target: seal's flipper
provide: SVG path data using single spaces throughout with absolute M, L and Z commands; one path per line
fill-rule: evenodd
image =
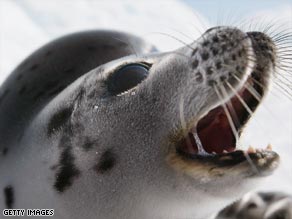
M 221 211 L 219 213 L 215 219 L 232 219 L 236 218 L 241 219 L 245 218 L 254 219 L 264 218 L 271 219 L 281 218 L 284 219 L 288 219 L 292 217 L 292 196 L 290 195 L 278 192 L 259 192 L 257 193 L 250 193 L 246 194 L 243 198 L 232 204 L 228 206 Z

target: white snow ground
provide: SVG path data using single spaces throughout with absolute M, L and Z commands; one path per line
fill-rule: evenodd
M 169 50 L 177 48 L 183 44 L 174 39 L 156 32 L 169 34 L 186 42 L 190 42 L 189 36 L 195 40 L 209 25 L 207 21 L 201 16 L 195 15 L 194 11 L 182 2 L 177 0 L 159 1 L 140 1 L 136 0 L 120 1 L 66 0 L 62 1 L 58 0 L 0 0 L 0 84 L 20 61 L 41 45 L 59 36 L 76 31 L 101 28 L 127 31 L 142 36 L 157 45 L 160 50 Z M 258 188 L 262 190 L 279 190 L 292 192 L 292 101 L 287 99 L 279 90 L 274 87 L 248 127 L 247 133 L 242 140 L 242 144 L 247 146 L 251 143 L 254 147 L 265 147 L 268 143 L 272 143 L 274 149 L 282 155 L 282 163 L 280 169 L 272 176 L 266 179 L 264 183 Z M 292 24 L 292 6 L 258 12 L 265 17 L 281 17 L 288 19 L 287 26 Z

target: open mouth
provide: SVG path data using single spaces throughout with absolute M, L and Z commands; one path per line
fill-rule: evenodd
M 257 159 L 265 157 L 272 157 L 278 159 L 278 155 L 273 151 L 270 145 L 265 149 L 255 149 L 250 147 L 245 151 L 237 149 L 238 140 L 246 124 L 259 104 L 265 90 L 264 82 L 260 78 L 258 73 L 253 72 L 249 77 L 241 89 L 237 92 L 233 90 L 234 94 L 224 105 L 221 105 L 211 110 L 190 129 L 187 136 L 179 141 L 176 147 L 177 153 L 185 157 L 192 159 L 200 159 L 209 160 L 218 163 L 219 158 L 228 156 L 232 162 L 225 163 L 225 165 L 234 164 L 239 162 L 246 161 L 246 157 L 248 154 L 250 159 Z

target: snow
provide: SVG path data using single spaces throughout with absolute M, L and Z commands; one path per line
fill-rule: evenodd
M 182 2 L 177 0 L 159 1 L 140 1 L 134 0 L 118 1 L 66 0 L 62 1 L 56 0 L 39 1 L 35 0 L 0 0 L 0 25 L 1 29 L 0 42 L 0 85 L 16 65 L 37 48 L 49 41 L 64 34 L 87 29 L 113 29 L 126 31 L 143 37 L 156 45 L 162 51 L 175 49 L 183 44 L 180 40 L 187 43 L 196 38 L 210 26 L 207 20 Z M 271 177 L 267 178 L 260 189 L 269 190 L 273 189 L 292 192 L 292 101 L 284 97 L 279 88 L 274 86 L 264 103 L 257 112 L 255 117 L 250 123 L 245 135 L 242 140 L 242 145 L 249 145 L 251 141 L 254 147 L 265 147 L 269 142 L 273 145 L 275 150 L 282 155 L 282 163 L 280 169 Z M 277 8 L 258 12 L 252 16 L 273 17 L 280 17 L 291 21 L 287 25 L 292 25 L 292 8 L 284 6 Z
M 173 38 L 177 38 L 185 42 L 189 42 L 193 39 L 197 38 L 206 28 L 199 25 L 194 26 L 197 17 L 192 9 L 178 1 L 174 0 L 164 1 L 136 1 L 132 0 L 120 1 L 106 1 L 74 0 L 66 1 L 52 0 L 48 1 L 26 0 L 19 1 L 15 0 L 0 0 L 0 15 L 1 37 L 0 83 L 14 67 L 30 53 L 45 43 L 55 38 L 68 33 L 84 30 L 93 29 L 112 29 L 126 31 L 140 36 L 152 42 L 162 50 L 169 50 L 177 48 L 183 44 Z M 176 14 L 175 16 L 172 9 L 176 9 Z

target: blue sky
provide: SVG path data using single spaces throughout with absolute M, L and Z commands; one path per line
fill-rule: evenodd
M 233 16 L 240 17 L 244 16 L 248 14 L 253 14 L 260 10 L 269 10 L 283 6 L 289 6 L 290 4 L 292 14 L 292 0 L 246 0 L 242 1 L 232 0 L 181 0 L 186 3 L 199 12 L 204 15 L 211 21 L 216 22 L 218 18 L 221 19 L 226 19 L 226 16 Z M 222 12 L 224 15 L 221 16 Z

